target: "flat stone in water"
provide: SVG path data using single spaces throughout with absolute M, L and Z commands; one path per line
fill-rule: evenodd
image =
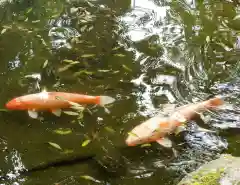
M 218 159 L 214 160 L 203 165 L 200 168 L 184 177 L 178 184 L 179 185 L 226 185 L 230 184 L 233 185 L 237 185 L 240 181 L 240 158 L 238 157 L 233 157 L 232 155 L 228 154 L 222 154 Z

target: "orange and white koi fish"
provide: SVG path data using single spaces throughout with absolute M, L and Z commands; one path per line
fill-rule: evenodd
M 202 112 L 216 108 L 224 103 L 223 99 L 219 97 L 216 97 L 202 102 L 186 105 L 179 107 L 170 115 L 165 117 L 161 115 L 156 115 L 158 116 L 153 117 L 139 125 L 134 128 L 129 134 L 125 142 L 129 146 L 135 146 L 139 144 L 149 143 L 152 142 L 156 142 L 166 147 L 172 147 L 172 142 L 167 136 L 168 134 L 175 133 L 179 133 L 184 130 L 184 124 L 188 121 L 192 119 L 198 114 Z
M 116 100 L 114 98 L 107 96 L 94 96 L 78 94 L 74 93 L 58 92 L 49 92 L 44 91 L 35 94 L 31 94 L 15 98 L 10 101 L 6 104 L 6 108 L 12 110 L 27 110 L 30 117 L 35 118 L 35 120 L 38 116 L 38 111 L 42 111 L 47 110 L 51 111 L 54 115 L 59 116 L 61 115 L 61 109 L 64 108 L 68 108 L 72 106 L 70 102 L 81 104 L 96 104 L 102 106 L 106 105 L 107 104 L 112 103 Z

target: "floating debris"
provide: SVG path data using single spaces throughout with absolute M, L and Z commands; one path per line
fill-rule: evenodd
M 48 144 L 57 149 L 62 150 L 62 148 L 57 144 L 52 142 L 48 142 Z
M 88 145 L 88 144 L 92 141 L 88 139 L 86 140 L 82 143 L 82 147 L 84 147 Z
M 67 135 L 72 133 L 72 130 L 69 128 L 60 128 L 53 131 L 53 132 L 60 135 Z

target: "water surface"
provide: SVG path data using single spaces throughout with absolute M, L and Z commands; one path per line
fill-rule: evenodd
M 12 1 L 0 1 L 0 48 L 1 64 L 0 69 L 1 97 L 0 102 L 3 109 L 6 102 L 14 97 L 43 90 L 74 92 L 96 95 L 108 95 L 116 98 L 116 102 L 108 107 L 109 114 L 103 107 L 89 106 L 89 111 L 84 112 L 83 119 L 79 120 L 76 116 L 64 115 L 59 118 L 46 112 L 41 115 L 42 119 L 36 120 L 29 118 L 26 112 L 13 111 L 9 112 L 0 111 L 1 122 L 0 126 L 1 170 L 2 175 L 8 174 L 7 178 L 2 180 L 1 184 L 103 184 L 110 185 L 119 184 L 123 185 L 134 184 L 176 184 L 186 174 L 205 162 L 213 159 L 222 153 L 229 153 L 236 156 L 240 155 L 239 144 L 239 83 L 239 16 L 239 4 L 235 1 L 163 1 L 139 0 L 131 1 L 73 1 L 57 0 L 53 1 L 41 0 L 30 1 L 16 0 Z M 202 100 L 214 95 L 226 95 L 228 106 L 223 110 L 216 112 L 206 112 L 201 119 L 189 123 L 188 131 L 172 137 L 178 156 L 174 156 L 173 151 L 154 143 L 148 147 L 125 147 L 124 142 L 129 130 L 143 121 L 163 110 L 163 105 L 171 103 L 181 105 Z M 19 176 L 18 171 L 24 168 L 31 169 L 41 164 L 72 157 L 73 156 L 92 156 L 88 161 L 77 161 L 73 164 L 38 171 Z M 58 135 L 53 131 L 60 128 L 71 129 L 72 134 Z M 195 132 L 199 126 L 216 132 L 217 133 Z M 50 146 L 47 142 L 53 142 L 61 146 L 62 151 Z M 40 80 L 25 77 L 36 73 L 41 76 Z M 85 140 L 91 141 L 87 146 L 81 146 Z

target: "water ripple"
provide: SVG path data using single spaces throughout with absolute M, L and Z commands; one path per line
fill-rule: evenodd
M 67 27 L 52 27 L 49 31 L 49 37 L 53 38 L 52 39 L 52 47 L 56 49 L 58 49 L 64 47 L 70 49 L 71 49 L 71 45 L 67 42 L 69 38 L 81 36 L 75 28 Z

